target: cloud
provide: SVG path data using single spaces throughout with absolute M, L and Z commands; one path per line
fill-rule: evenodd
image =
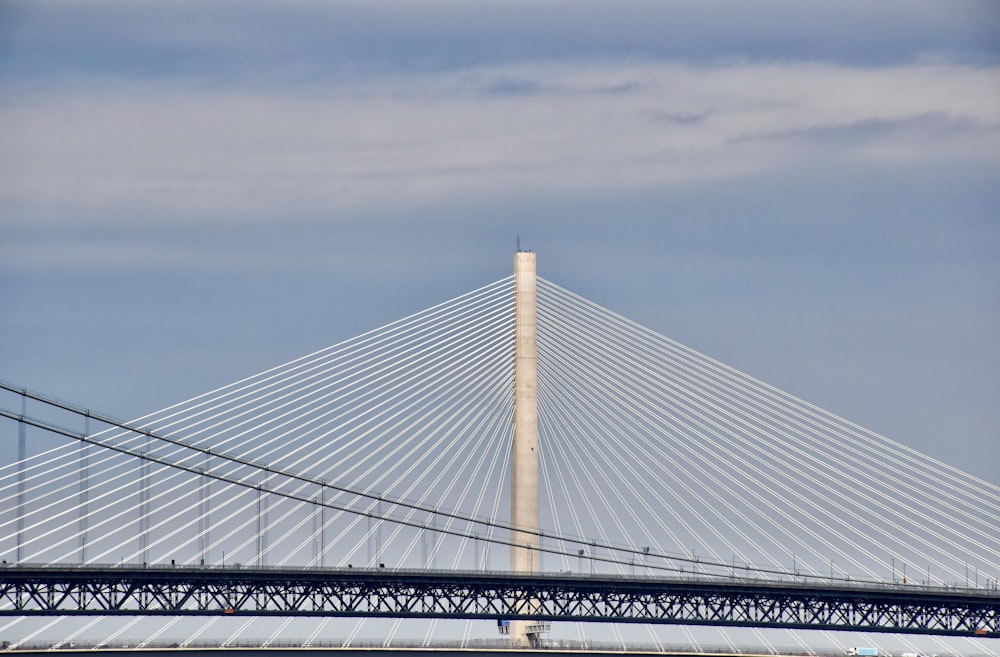
M 535 82 L 529 80 L 507 79 L 498 79 L 493 82 L 483 90 L 485 94 L 506 95 L 534 95 L 542 91 Z
M 734 141 L 818 141 L 825 145 L 872 140 L 915 134 L 924 138 L 947 138 L 954 135 L 973 133 L 980 134 L 996 131 L 1000 126 L 984 125 L 968 118 L 952 116 L 939 112 L 928 112 L 919 115 L 889 119 L 876 118 L 838 124 L 826 124 L 792 130 L 785 130 L 740 137 Z
M 1000 46 L 995 37 L 1000 11 L 992 0 L 884 0 L 878 3 L 848 0 L 803 3 L 792 0 L 760 0 L 748 6 L 720 0 L 631 0 L 626 11 L 616 2 L 481 0 L 471 4 L 452 0 L 388 0 L 377 3 L 349 0 L 333 3 L 311 0 L 276 3 L 260 0 L 200 2 L 155 0 L 140 3 L 104 0 L 84 4 L 62 0 L 5 1 L 0 29 L 0 75 L 35 81 L 51 75 L 77 80 L 94 73 L 131 79 L 207 75 L 217 84 L 239 84 L 254 81 L 283 86 L 318 77 L 354 78 L 403 71 L 441 71 L 535 61 L 571 61 L 588 58 L 699 63 L 741 60 L 759 63 L 805 61 L 861 66 L 906 65 L 928 55 L 970 63 L 996 63 L 1000 57 Z
M 708 113 L 704 112 L 699 114 L 683 112 L 677 112 L 650 110 L 645 110 L 643 113 L 650 119 L 657 122 L 680 124 L 693 124 L 702 123 L 708 117 Z
M 562 195 L 626 189 L 642 190 L 737 179 L 825 162 L 832 143 L 890 143 L 893 163 L 998 163 L 1000 116 L 991 90 L 1000 87 L 1000 68 L 934 65 L 865 69 L 824 65 L 753 65 L 699 66 L 578 62 L 511 66 L 361 80 L 334 86 L 308 85 L 278 94 L 262 89 L 208 89 L 188 80 L 23 93 L 0 104 L 5 146 L 0 165 L 0 199 L 10 209 L 3 222 L 66 220 L 143 222 L 143 217 L 171 215 L 175 220 L 346 217 L 377 211 L 520 194 Z M 857 164 L 878 163 L 887 153 L 858 149 L 847 154 Z
M 976 149 L 976 145 L 983 139 L 992 141 L 1000 130 L 1000 123 L 987 124 L 964 116 L 956 116 L 941 112 L 927 112 L 918 115 L 887 118 L 873 118 L 841 123 L 829 123 L 786 130 L 779 130 L 740 136 L 734 139 L 734 143 L 766 143 L 797 147 L 804 151 L 824 150 L 829 159 L 847 157 L 859 160 L 897 162 L 913 161 L 914 146 L 918 144 L 942 157 L 949 151 L 961 150 L 968 152 Z

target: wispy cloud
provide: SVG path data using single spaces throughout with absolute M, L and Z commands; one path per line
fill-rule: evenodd
M 36 83 L 49 74 L 77 80 L 95 71 L 134 80 L 204 74 L 217 84 L 241 85 L 250 80 L 283 86 L 318 77 L 356 77 L 398 71 L 444 71 L 531 61 L 569 61 L 591 58 L 709 63 L 740 59 L 755 62 L 811 61 L 856 66 L 882 66 L 912 63 L 921 57 L 934 56 L 970 63 L 996 63 L 1000 57 L 1000 45 L 995 38 L 1000 12 L 995 0 L 909 0 L 800 2 L 796 0 L 758 0 L 749 5 L 721 0 L 630 0 L 626 11 L 616 2 L 497 0 L 386 0 L 376 3 L 354 0 L 291 0 L 278 4 L 264 0 L 204 3 L 170 0 L 73 2 L 65 0 L 7 0 L 0 7 L 0 78 L 25 76 Z
M 842 144 L 846 142 L 864 142 L 879 139 L 914 136 L 926 139 L 944 139 L 963 134 L 981 135 L 996 131 L 1000 125 L 986 125 L 966 117 L 952 116 L 942 112 L 927 112 L 922 114 L 888 119 L 876 118 L 837 124 L 824 124 L 791 130 L 783 130 L 740 137 L 735 140 L 741 142 L 764 141 L 816 141 L 825 145 Z
M 957 116 L 935 111 L 909 116 L 863 119 L 839 123 L 828 123 L 743 135 L 734 139 L 734 144 L 770 144 L 807 153 L 823 152 L 827 159 L 848 158 L 856 161 L 910 163 L 931 159 L 918 157 L 915 152 L 919 147 L 942 161 L 953 161 L 975 156 L 981 141 L 995 142 L 1000 131 L 1000 123 L 988 123 L 965 116 Z M 978 154 L 989 159 L 988 153 Z
M 588 63 L 524 65 L 373 79 L 334 87 L 311 85 L 277 94 L 263 90 L 207 89 L 180 81 L 23 94 L 0 105 L 0 124 L 5 125 L 5 153 L 0 161 L 0 198 L 9 207 L 23 208 L 22 220 L 36 221 L 71 216 L 135 222 L 149 211 L 180 219 L 336 216 L 341 213 L 522 193 L 557 194 L 684 185 L 693 181 L 726 180 L 824 160 L 831 145 L 891 142 L 895 159 L 931 163 L 941 160 L 996 163 L 1000 158 L 1000 114 L 991 90 L 1000 87 L 1000 67 L 914 66 L 869 69 L 816 65 L 740 65 L 710 66 Z M 857 148 L 850 156 L 877 163 L 879 154 Z

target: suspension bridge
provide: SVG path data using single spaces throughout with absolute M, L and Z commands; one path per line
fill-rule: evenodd
M 492 632 L 512 646 L 541 646 L 550 637 L 611 636 L 625 643 L 624 627 L 639 630 L 652 646 L 705 643 L 706 631 L 735 652 L 748 641 L 773 654 L 781 642 L 810 653 L 818 638 L 839 650 L 885 636 L 914 653 L 1000 654 L 1000 488 L 802 401 L 535 276 L 535 254 L 518 251 L 513 275 L 381 328 L 128 423 L 3 382 L 0 420 L 13 440 L 0 475 L 0 638 L 17 648 L 41 642 L 58 648 L 85 639 L 101 647 L 134 633 L 138 647 L 166 639 L 184 647 L 214 635 L 225 646 L 267 626 L 261 646 L 290 637 L 314 646 L 334 634 L 349 646 L 366 628 L 387 641 L 415 626 L 428 643 L 436 630 L 460 634 L 463 645 Z

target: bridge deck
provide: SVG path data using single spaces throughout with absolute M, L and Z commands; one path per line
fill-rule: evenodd
M 826 629 L 962 636 L 1000 637 L 1000 595 L 994 590 L 860 583 L 828 583 L 730 578 L 657 578 L 590 575 L 348 568 L 344 569 L 152 566 L 5 565 L 0 571 L 0 615 L 195 615 L 370 616 L 427 618 L 530 619 L 549 621 L 592 621 Z

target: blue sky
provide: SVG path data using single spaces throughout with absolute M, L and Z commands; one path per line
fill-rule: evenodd
M 516 236 L 538 253 L 540 275 L 718 359 L 883 434 L 997 483 L 1000 460 L 1000 184 L 1000 6 L 993 2 L 424 2 L 295 2 L 4 2 L 0 13 L 0 378 L 119 417 L 140 415 L 320 348 L 508 275 Z

